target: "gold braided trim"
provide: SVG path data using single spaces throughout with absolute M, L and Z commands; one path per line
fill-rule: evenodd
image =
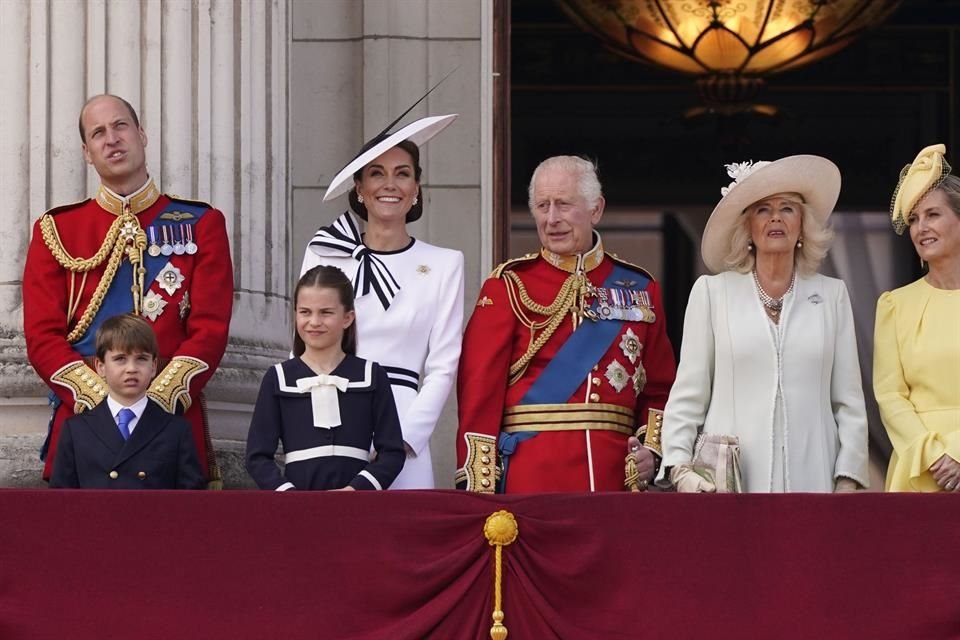
M 86 272 L 98 267 L 112 251 L 116 252 L 115 245 L 124 221 L 120 216 L 112 223 L 99 250 L 90 258 L 75 258 L 64 248 L 54 221 L 53 215 L 45 214 L 40 218 L 40 228 L 44 242 L 58 263 L 67 270 L 74 272 Z
M 151 207 L 159 198 L 161 194 L 152 178 L 148 178 L 147 182 L 135 192 L 125 197 L 115 193 L 102 183 L 95 198 L 102 208 L 115 215 L 121 215 L 127 207 L 135 215 Z
M 563 255 L 552 252 L 545 247 L 541 249 L 541 255 L 548 263 L 561 270 L 570 273 L 576 273 L 581 266 L 584 271 L 590 271 L 599 266 L 602 262 L 605 254 L 602 242 L 598 234 L 595 234 L 595 242 L 593 247 L 588 251 L 580 256 L 576 254 L 572 255 Z
M 652 451 L 662 458 L 663 454 L 661 437 L 663 420 L 663 411 L 655 409 L 649 409 L 647 423 L 645 427 L 640 427 L 646 434 L 641 434 L 639 429 L 637 435 L 641 440 L 644 446 Z
M 473 432 L 468 432 L 463 435 L 467 451 L 464 466 L 456 471 L 455 478 L 455 484 L 466 482 L 466 490 L 483 493 L 494 493 L 496 481 L 499 474 L 497 467 L 496 448 L 496 438 L 486 435 Z
M 516 315 L 530 330 L 530 341 L 524 354 L 515 362 L 510 365 L 508 385 L 513 385 L 520 379 L 533 358 L 552 336 L 563 322 L 567 313 L 577 309 L 577 295 L 584 290 L 586 278 L 581 275 L 573 274 L 566 279 L 553 302 L 549 305 L 541 305 L 531 298 L 519 276 L 514 271 L 505 271 L 505 286 L 511 306 Z M 526 315 L 525 310 L 548 317 L 544 322 L 534 322 Z M 536 330 L 540 330 L 539 336 Z
M 70 318 L 80 302 L 87 272 L 103 263 L 109 253 L 107 265 L 89 303 L 75 326 L 66 337 L 68 342 L 74 343 L 84 336 L 97 314 L 122 262 L 125 253 L 133 266 L 135 276 L 132 291 L 134 312 L 139 314 L 144 280 L 143 253 L 147 245 L 147 238 L 136 217 L 127 210 L 112 223 L 100 248 L 92 258 L 82 259 L 73 257 L 64 248 L 52 216 L 45 214 L 40 221 L 41 232 L 44 242 L 57 262 L 71 273 L 71 289 L 68 304 Z M 83 283 L 79 289 L 73 288 L 73 279 L 76 272 L 84 273 Z
M 75 403 L 74 412 L 80 413 L 87 409 L 92 409 L 107 397 L 107 384 L 97 373 L 82 361 L 74 361 L 58 369 L 51 377 L 51 382 L 70 389 L 73 394 Z
M 615 431 L 629 436 L 634 434 L 635 422 L 634 412 L 628 408 L 610 404 L 590 403 L 592 404 L 556 404 L 522 405 L 508 408 L 504 413 L 503 430 L 508 433 L 535 431 L 567 431 L 600 430 Z
M 189 394 L 189 386 L 191 379 L 209 368 L 207 364 L 201 360 L 188 356 L 176 356 L 170 362 L 154 380 L 147 391 L 147 395 L 159 404 L 169 413 L 175 413 L 178 401 L 182 404 L 184 411 L 188 410 L 192 404 L 192 400 Z
M 584 421 L 570 423 L 534 423 L 510 426 L 506 426 L 502 429 L 506 433 L 539 432 L 592 431 L 610 431 L 629 436 L 634 434 L 634 428 L 606 422 Z

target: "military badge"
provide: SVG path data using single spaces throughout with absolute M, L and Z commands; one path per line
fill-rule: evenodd
M 171 234 L 174 236 L 173 251 L 175 255 L 182 255 L 186 253 L 185 242 L 185 238 L 184 240 L 182 225 L 180 225 L 178 236 L 178 229 L 175 227 L 171 229 Z
M 181 232 L 186 239 L 185 250 L 188 255 L 193 255 L 197 253 L 198 249 L 198 245 L 194 242 L 193 233 L 193 225 L 186 223 L 181 225 Z
M 160 272 L 155 279 L 164 290 L 170 295 L 180 288 L 185 278 L 177 267 L 168 262 Z
M 605 376 L 613 388 L 618 392 L 622 391 L 628 384 L 630 377 L 624 366 L 615 360 L 607 366 Z
M 195 217 L 193 213 L 182 211 L 166 211 L 159 216 L 160 219 L 167 220 L 171 220 L 177 222 L 179 222 L 183 220 L 192 219 Z
M 419 274 L 424 275 L 428 274 L 431 270 L 431 269 L 428 265 L 422 264 L 418 266 L 416 270 Z
M 492 306 L 494 303 L 492 299 L 487 296 L 483 296 L 477 301 L 476 306 L 482 308 L 486 306 Z
M 622 351 L 632 364 L 635 364 L 643 347 L 638 338 L 629 326 L 627 330 L 622 336 L 619 345 Z
M 149 291 L 144 297 L 142 307 L 141 315 L 147 318 L 151 321 L 155 321 L 162 313 L 167 303 L 156 291 Z
M 172 255 L 174 251 L 171 241 L 169 230 L 169 226 L 165 225 L 161 225 L 162 237 L 162 244 L 160 248 L 162 256 L 168 256 Z
M 647 379 L 646 372 L 641 362 L 637 367 L 632 377 L 635 395 L 639 396 L 642 392 L 645 386 Z
M 190 307 L 190 300 L 189 291 L 185 291 L 183 296 L 179 304 L 179 313 L 181 321 L 185 320 L 189 313 Z
M 149 230 L 149 239 L 148 254 L 152 257 L 159 257 L 161 254 L 161 248 L 157 240 L 156 227 L 150 225 Z
M 600 319 L 607 320 L 616 320 L 639 321 L 651 323 L 656 319 L 652 309 L 652 305 L 648 292 L 644 290 L 638 290 L 618 288 L 598 288 L 593 289 L 597 299 L 596 312 Z
M 132 243 L 135 239 L 140 228 L 135 222 L 126 222 L 121 226 L 120 234 L 125 243 Z

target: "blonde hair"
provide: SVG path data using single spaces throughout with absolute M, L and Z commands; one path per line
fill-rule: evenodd
M 799 194 L 775 194 L 757 201 L 744 209 L 733 229 L 730 240 L 730 250 L 724 260 L 724 264 L 728 269 L 747 274 L 754 269 L 756 260 L 755 251 L 751 249 L 750 213 L 757 203 L 778 196 L 785 197 L 798 206 L 802 213 L 801 232 L 802 247 L 794 248 L 794 264 L 801 275 L 808 276 L 816 272 L 828 253 L 835 234 L 830 226 L 821 224 Z
M 950 207 L 955 214 L 960 218 L 960 176 L 950 174 L 944 177 L 940 184 L 934 190 L 939 190 L 944 192 Z

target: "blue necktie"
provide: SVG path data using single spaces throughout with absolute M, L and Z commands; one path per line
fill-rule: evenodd
M 118 412 L 117 419 L 119 430 L 124 440 L 127 440 L 130 436 L 129 425 L 136 416 L 136 415 L 130 408 L 123 408 Z

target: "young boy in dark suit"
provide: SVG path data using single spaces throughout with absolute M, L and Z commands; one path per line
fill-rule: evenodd
M 93 409 L 73 416 L 66 421 L 58 444 L 50 486 L 56 488 L 126 489 L 203 489 L 205 484 L 192 436 L 190 423 L 184 418 L 168 413 L 145 394 L 157 371 L 158 343 L 153 330 L 142 317 L 131 315 L 119 315 L 107 319 L 96 332 L 96 371 L 105 379 L 108 389 L 107 397 Z

